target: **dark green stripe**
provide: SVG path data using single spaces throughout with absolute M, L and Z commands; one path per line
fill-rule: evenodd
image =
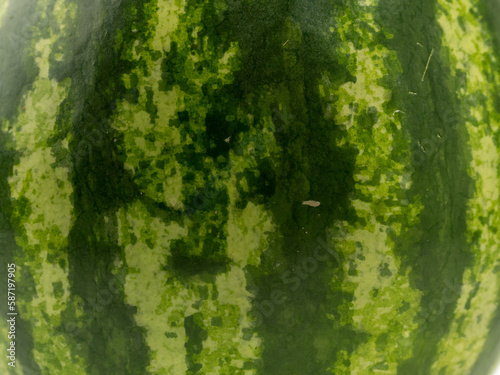
M 306 275 L 298 290 L 290 292 L 290 284 L 282 280 L 285 271 L 292 270 L 313 254 L 318 236 L 325 241 L 325 231 L 337 219 L 353 219 L 348 207 L 348 196 L 354 186 L 352 174 L 356 150 L 336 148 L 335 141 L 343 135 L 332 121 L 325 121 L 317 87 L 318 81 L 326 69 L 333 81 L 346 82 L 348 72 L 335 59 L 335 43 L 328 28 L 335 8 L 329 1 L 311 4 L 303 1 L 243 2 L 229 2 L 227 12 L 216 13 L 214 5 L 188 0 L 186 16 L 181 17 L 180 25 L 191 32 L 189 17 L 197 9 L 203 9 L 202 28 L 197 37 L 191 37 L 187 47 L 172 43 L 163 65 L 165 90 L 177 85 L 201 105 L 210 103 L 204 123 L 197 126 L 196 113 L 188 111 L 178 113 L 180 129 L 194 140 L 195 146 L 185 146 L 183 154 L 177 159 L 185 169 L 207 176 L 202 183 L 211 184 L 210 173 L 225 168 L 229 150 L 256 161 L 259 170 L 246 170 L 236 178 L 247 180 L 248 189 L 239 184 L 240 201 L 235 206 L 243 209 L 249 201 L 260 204 L 271 210 L 278 229 L 273 235 L 273 243 L 263 256 L 259 268 L 247 266 L 248 280 L 256 294 L 254 313 L 257 317 L 273 289 L 279 289 L 286 293 L 287 301 L 266 318 L 256 332 L 263 341 L 262 364 L 247 363 L 248 368 L 258 367 L 263 374 L 324 373 L 334 362 L 338 348 L 353 348 L 357 340 L 348 327 L 340 328 L 326 318 L 328 313 L 335 314 L 336 308 L 342 301 L 340 294 L 326 295 L 336 264 L 333 260 L 325 261 L 312 277 Z M 220 53 L 227 50 L 230 42 L 236 41 L 241 52 L 241 68 L 235 75 L 234 83 L 213 90 L 211 81 L 204 86 L 202 100 L 183 71 L 181 62 L 193 51 L 198 51 L 205 35 Z M 197 209 L 188 223 L 190 233 L 197 233 L 197 226 L 205 226 L 214 221 L 212 213 L 228 203 L 223 190 L 217 198 L 210 201 L 210 206 Z M 170 249 L 176 254 L 186 254 L 175 268 L 179 271 L 192 269 L 201 272 L 202 268 L 192 268 L 197 262 L 196 257 L 188 253 L 198 247 L 197 240 L 206 245 L 206 240 L 190 236 Z M 186 320 L 188 363 L 193 373 L 199 366 L 191 361 L 199 347 L 200 333 L 191 320 Z M 272 144 L 260 144 L 263 119 L 273 118 L 278 149 L 273 149 Z M 183 181 L 185 204 L 189 206 L 198 186 L 191 181 L 187 172 Z M 220 260 L 225 259 L 225 243 L 215 244 L 214 250 L 203 251 L 202 259 L 216 260 L 216 251 L 220 251 Z M 322 201 L 321 206 L 316 209 L 301 205 L 302 201 L 312 198 Z M 256 149 L 253 155 L 246 152 L 247 137 Z M 201 160 L 207 155 L 213 158 L 213 166 L 208 168 Z M 211 61 L 201 61 L 198 69 L 209 69 Z M 254 116 L 250 127 L 244 120 L 247 114 Z M 221 216 L 225 224 L 227 214 L 223 208 Z M 223 141 L 229 134 L 232 138 L 228 144 Z M 281 114 L 280 105 L 287 108 Z M 347 342 L 339 337 L 348 337 Z
M 466 241 L 466 203 L 472 194 L 471 183 L 466 168 L 472 158 L 466 147 L 468 138 L 461 115 L 459 103 L 455 94 L 462 83 L 460 77 L 452 78 L 447 67 L 451 63 L 445 59 L 446 53 L 441 46 L 442 33 L 435 19 L 437 13 L 436 2 L 432 0 L 420 2 L 401 0 L 384 0 L 379 3 L 376 18 L 384 28 L 394 34 L 394 38 L 383 41 L 385 46 L 397 52 L 404 72 L 393 78 L 394 101 L 406 114 L 403 124 L 409 131 L 412 137 L 412 155 L 413 185 L 410 193 L 414 198 L 419 196 L 424 207 L 421 217 L 421 225 L 405 232 L 398 241 L 398 251 L 401 256 L 403 268 L 411 267 L 410 278 L 414 286 L 423 291 L 421 310 L 417 318 L 420 324 L 418 331 L 412 337 L 415 347 L 413 358 L 401 364 L 398 371 L 402 374 L 414 374 L 417 368 L 423 374 L 429 373 L 436 355 L 438 342 L 449 329 L 458 297 L 457 289 L 450 292 L 449 285 L 461 285 L 464 269 L 473 263 Z M 422 76 L 432 48 L 434 52 L 423 82 Z M 409 95 L 410 90 L 418 95 Z
M 82 317 L 75 317 L 75 312 L 70 306 L 63 314 L 63 327 L 74 347 L 86 359 L 88 373 L 105 374 L 143 374 L 149 361 L 143 329 L 137 326 L 133 316 L 136 309 L 124 303 L 124 274 L 112 275 L 116 258 L 125 258 L 118 244 L 116 213 L 118 208 L 132 201 L 138 192 L 123 167 L 122 158 L 113 139 L 118 137 L 110 124 L 116 101 L 128 95 L 121 81 L 121 75 L 130 72 L 133 66 L 120 60 L 120 50 L 115 50 L 115 36 L 118 28 L 122 31 L 125 48 L 137 38 L 144 38 L 147 33 L 147 21 L 151 15 L 142 13 L 143 2 L 137 1 L 109 2 L 91 1 L 78 8 L 77 20 L 71 37 L 64 41 L 59 48 L 68 53 L 62 63 L 52 62 L 51 75 L 59 80 L 70 77 L 72 83 L 68 98 L 61 106 L 57 125 L 63 138 L 66 132 L 72 132 L 70 146 L 73 162 L 74 209 L 76 220 L 70 232 L 68 250 L 69 278 L 73 300 L 82 299 L 85 313 Z M 136 34 L 132 32 L 134 28 L 138 30 Z
M 251 185 L 249 192 L 241 191 L 243 199 L 262 203 L 272 211 L 277 228 L 269 248 L 262 254 L 260 267 L 248 267 L 249 281 L 255 287 L 254 315 L 263 317 L 263 324 L 256 330 L 263 343 L 261 374 L 323 374 L 335 361 L 337 351 L 342 348 L 352 349 L 363 337 L 356 337 L 349 327 L 341 327 L 327 318 L 327 314 L 337 315 L 337 306 L 353 296 L 331 293 L 330 285 L 337 265 L 332 258 L 319 265 L 312 275 L 304 269 L 304 261 L 313 256 L 317 237 L 326 240 L 325 231 L 336 220 L 353 220 L 349 207 L 349 195 L 354 189 L 353 172 L 356 150 L 336 147 L 335 143 L 342 135 L 342 131 L 330 120 L 326 120 L 317 88 L 318 82 L 324 72 L 335 82 L 345 82 L 348 78 L 347 70 L 336 60 L 335 46 L 336 41 L 329 30 L 331 20 L 339 9 L 330 1 L 311 2 L 301 1 L 275 1 L 271 2 L 231 2 L 228 14 L 236 38 L 242 51 L 242 68 L 234 84 L 250 104 L 250 112 L 255 118 L 255 124 L 281 106 L 287 110 L 274 115 L 275 126 L 283 129 L 275 135 L 279 149 L 269 157 L 257 157 L 261 183 Z M 269 305 L 273 291 L 284 292 L 286 303 Z M 320 201 L 321 205 L 315 209 L 300 203 L 309 199 Z M 269 101 L 259 100 L 259 93 L 271 93 Z M 245 13 L 245 22 L 241 23 L 237 17 Z M 337 282 L 341 282 L 342 274 L 337 271 Z M 245 177 L 252 182 L 251 171 Z

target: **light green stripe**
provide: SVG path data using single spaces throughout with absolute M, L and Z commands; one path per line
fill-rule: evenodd
M 147 343 L 152 352 L 151 365 L 146 369 L 153 374 L 182 374 L 186 372 L 184 318 L 186 314 L 195 312 L 191 306 L 196 300 L 196 294 L 192 288 L 186 288 L 183 282 L 174 279 L 172 275 L 163 270 L 169 254 L 168 249 L 170 241 L 186 235 L 186 230 L 176 224 L 166 225 L 159 220 L 151 217 L 145 207 L 139 202 L 119 211 L 119 244 L 125 248 L 125 263 L 128 269 L 125 287 L 125 302 L 138 308 L 135 318 L 137 324 L 145 328 Z M 122 261 L 117 261 L 118 269 L 124 265 Z M 132 244 L 132 234 L 137 240 Z M 153 245 L 152 249 L 148 247 L 148 243 Z
M 262 253 L 267 247 L 267 233 L 274 232 L 275 226 L 269 213 L 265 211 L 263 206 L 249 202 L 244 209 L 240 209 L 233 207 L 239 197 L 236 186 L 236 179 L 235 174 L 252 164 L 256 160 L 231 154 L 232 166 L 239 166 L 232 169 L 232 176 L 229 183 L 228 188 L 231 206 L 229 208 L 228 235 L 228 256 L 239 268 L 243 268 L 248 265 L 257 266 L 260 264 L 260 257 Z
M 493 51 L 492 42 L 487 29 L 477 16 L 480 12 L 472 2 L 465 0 L 458 3 L 439 2 L 439 23 L 443 31 L 443 43 L 448 49 L 452 73 L 456 78 L 459 73 L 466 73 L 466 83 L 461 87 L 458 95 L 464 104 L 462 109 L 465 117 L 472 157 L 467 171 L 475 183 L 475 195 L 468 201 L 467 224 L 467 235 L 474 257 L 474 264 L 465 270 L 461 294 L 456 307 L 449 333 L 440 341 L 438 358 L 432 367 L 433 374 L 448 374 L 467 373 L 473 366 L 484 344 L 489 332 L 489 325 L 498 305 L 498 291 L 500 287 L 500 275 L 494 270 L 500 255 L 500 237 L 493 231 L 500 228 L 499 191 L 500 184 L 498 147 L 500 118 L 494 106 L 494 98 L 498 96 L 500 77 L 498 73 L 498 62 Z
M 410 202 L 400 198 L 411 186 L 411 174 L 405 171 L 410 162 L 410 148 L 409 135 L 402 130 L 401 119 L 405 115 L 390 106 L 391 90 L 381 85 L 382 80 L 390 74 L 398 74 L 397 70 L 388 72 L 386 66 L 399 66 L 395 53 L 380 45 L 372 45 L 378 28 L 373 19 L 373 5 L 366 2 L 359 7 L 355 15 L 349 13 L 337 19 L 338 30 L 331 30 L 338 33 L 343 43 L 337 50 L 340 57 L 345 56 L 350 72 L 355 78 L 355 82 L 347 82 L 336 90 L 329 85 L 326 76 L 323 88 L 326 96 L 337 97 L 335 122 L 347 129 L 347 135 L 338 145 L 353 145 L 358 151 L 354 173 L 356 198 L 350 202 L 359 218 L 356 223 L 338 222 L 332 231 L 334 243 L 345 255 L 344 274 L 341 289 L 354 296 L 352 301 L 347 301 L 339 308 L 342 316 L 341 325 L 351 324 L 357 333 L 369 335 L 351 354 L 344 350 L 339 353 L 335 367 L 329 368 L 332 373 L 364 374 L 368 373 L 397 374 L 398 363 L 412 356 L 411 332 L 418 327 L 414 320 L 419 310 L 421 292 L 410 285 L 408 268 L 404 273 L 400 272 L 401 261 L 395 253 L 394 238 L 402 234 L 402 221 L 417 223 L 422 206 L 418 201 Z M 354 32 L 359 33 L 360 41 L 356 46 L 351 40 Z M 392 153 L 396 147 L 398 152 Z
M 72 208 L 71 195 L 73 190 L 69 175 L 68 160 L 65 166 L 59 165 L 54 155 L 54 149 L 48 145 L 49 140 L 56 135 L 55 125 L 58 106 L 67 97 L 70 81 L 58 82 L 49 78 L 49 54 L 54 43 L 60 38 L 65 36 L 65 22 L 69 21 L 66 16 L 74 13 L 74 9 L 62 0 L 58 0 L 52 11 L 58 22 L 51 30 L 51 37 L 43 38 L 41 30 L 35 30 L 32 45 L 34 58 L 39 69 L 39 74 L 34 83 L 32 88 L 23 99 L 19 109 L 20 116 L 14 124 L 5 123 L 3 131 L 12 133 L 16 150 L 21 156 L 18 164 L 14 165 L 13 174 L 9 179 L 11 195 L 14 200 L 14 217 L 22 223 L 16 230 L 16 241 L 23 250 L 23 254 L 15 254 L 14 258 L 18 268 L 18 287 L 30 285 L 22 279 L 23 269 L 34 279 L 35 289 L 32 301 L 17 301 L 21 318 L 30 322 L 34 344 L 34 359 L 38 363 L 44 374 L 85 374 L 85 367 L 83 359 L 69 349 L 70 345 L 64 334 L 60 333 L 59 328 L 62 324 L 60 315 L 67 307 L 70 302 L 70 293 L 68 277 L 68 260 L 66 252 L 67 240 L 72 220 Z M 39 3 L 37 11 L 44 16 L 48 13 L 49 1 Z M 58 146 L 69 153 L 67 137 Z M 22 348 L 21 341 L 18 348 Z

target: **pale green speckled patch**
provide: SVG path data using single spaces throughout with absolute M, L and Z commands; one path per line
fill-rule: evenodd
M 266 234 L 273 231 L 275 228 L 270 215 L 262 206 L 249 202 L 244 209 L 238 209 L 233 205 L 238 197 L 238 193 L 236 187 L 236 178 L 233 174 L 228 186 L 231 205 L 229 209 L 228 234 L 228 256 L 237 266 L 242 268 L 247 265 L 258 266 L 260 263 L 260 256 L 267 246 Z M 251 159 L 232 155 L 232 157 L 239 160 L 233 164 L 240 166 L 245 165 L 245 160 L 248 164 Z
M 166 264 L 168 252 L 168 246 L 171 240 L 186 235 L 186 231 L 176 224 L 166 225 L 159 220 L 151 217 L 143 205 L 137 203 L 118 212 L 119 245 L 124 247 L 125 253 L 125 260 L 128 270 L 125 288 L 125 303 L 137 306 L 136 323 L 146 328 L 147 343 L 153 353 L 148 371 L 155 374 L 181 374 L 186 372 L 184 318 L 186 314 L 194 313 L 194 309 L 189 307 L 196 301 L 196 293 L 192 288 L 188 288 L 180 281 L 175 279 L 167 272 L 162 269 Z M 135 236 L 136 240 L 133 244 L 131 234 Z M 147 241 L 151 244 L 152 248 L 148 247 Z
M 354 21 L 351 15 L 337 20 L 337 31 L 344 42 L 338 49 L 339 54 L 346 57 L 350 72 L 355 78 L 355 82 L 348 82 L 336 89 L 330 85 L 326 76 L 322 88 L 325 97 L 338 98 L 332 105 L 336 107 L 335 122 L 347 128 L 347 135 L 338 145 L 354 145 L 358 152 L 354 175 L 357 198 L 351 201 L 359 218 L 356 223 L 338 222 L 332 230 L 333 241 L 348 260 L 343 264 L 345 276 L 340 289 L 354 295 L 352 302 L 345 302 L 340 307 L 342 325 L 351 324 L 356 332 L 367 335 L 366 339 L 352 352 L 340 351 L 335 367 L 329 368 L 332 374 L 364 374 L 368 373 L 397 374 L 398 363 L 412 356 L 411 332 L 417 328 L 415 318 L 419 310 L 421 292 L 410 285 L 408 270 L 401 274 L 400 267 L 401 261 L 395 253 L 394 239 L 402 233 L 401 219 L 405 218 L 411 224 L 417 224 L 422 207 L 418 200 L 411 202 L 401 198 L 410 187 L 411 176 L 404 168 L 410 164 L 410 136 L 402 131 L 400 114 L 388 104 L 392 94 L 380 81 L 389 74 L 385 65 L 391 60 L 391 66 L 398 66 L 396 54 L 380 45 L 373 46 L 373 33 L 378 30 L 371 14 L 373 7 L 361 5 Z M 358 28 L 360 40 L 356 46 L 345 36 Z M 392 152 L 396 147 L 398 151 L 396 158 Z
M 195 315 L 198 323 L 207 332 L 207 338 L 203 342 L 203 347 L 197 357 L 197 363 L 203 364 L 203 374 L 253 374 L 253 371 L 239 372 L 245 362 L 259 358 L 259 340 L 254 337 L 244 340 L 244 331 L 252 326 L 250 315 L 252 297 L 246 289 L 246 280 L 244 272 L 240 266 L 232 265 L 228 272 L 217 276 L 214 283 L 204 281 L 198 277 L 194 277 L 188 282 L 183 282 L 168 270 L 169 245 L 172 240 L 188 235 L 187 231 L 177 224 L 165 224 L 160 219 L 151 217 L 145 207 L 139 203 L 135 204 L 119 212 L 119 222 L 120 244 L 125 250 L 125 262 L 128 268 L 128 272 L 125 286 L 126 302 L 137 307 L 136 321 L 138 325 L 145 327 L 147 332 L 147 342 L 152 352 L 151 363 L 147 370 L 154 374 L 181 374 L 187 372 L 184 320 L 188 316 Z M 236 245 L 239 250 L 252 246 L 252 238 L 248 244 L 240 242 Z M 221 323 L 214 324 L 214 319 Z
M 500 138 L 500 117 L 493 104 L 500 82 L 497 59 L 494 54 L 489 32 L 476 15 L 478 11 L 476 3 L 469 1 L 454 3 L 440 1 L 438 21 L 443 31 L 443 43 L 447 48 L 450 55 L 451 71 L 454 76 L 461 72 L 466 74 L 466 82 L 460 90 L 459 97 L 464 104 L 463 108 L 472 156 L 468 171 L 475 184 L 475 193 L 468 203 L 467 222 L 467 235 L 474 257 L 474 264 L 465 270 L 462 280 L 463 284 L 460 297 L 457 304 L 449 333 L 440 340 L 438 359 L 433 365 L 432 374 L 450 374 L 464 373 L 473 366 L 484 344 L 489 332 L 489 325 L 498 307 L 498 291 L 500 287 L 500 276 L 495 268 L 500 257 L 500 237 L 494 231 L 500 228 L 500 205 L 499 192 L 500 180 L 498 146 Z M 471 105 L 478 97 L 483 98 L 484 102 Z M 459 23 L 458 19 L 465 21 Z
M 85 366 L 82 358 L 68 350 L 69 345 L 65 336 L 58 331 L 61 321 L 61 312 L 65 310 L 69 302 L 68 261 L 66 252 L 67 240 L 72 220 L 72 202 L 71 197 L 73 190 L 67 167 L 58 165 L 51 146 L 46 143 L 56 134 L 55 124 L 58 107 L 69 91 L 69 81 L 59 82 L 49 79 L 49 54 L 52 46 L 59 37 L 64 37 L 64 22 L 68 22 L 67 14 L 74 14 L 74 9 L 64 1 L 60 0 L 54 4 L 53 12 L 60 24 L 51 29 L 52 37 L 43 39 L 40 30 L 34 30 L 32 49 L 39 73 L 29 93 L 23 98 L 17 121 L 11 124 L 5 122 L 3 131 L 11 133 L 15 143 L 15 149 L 21 154 L 18 164 L 14 165 L 13 174 L 9 179 L 12 198 L 17 202 L 13 216 L 23 224 L 16 230 L 16 241 L 23 251 L 15 255 L 14 260 L 18 267 L 18 285 L 30 285 L 22 281 L 22 269 L 27 268 L 30 275 L 34 280 L 36 290 L 31 301 L 17 300 L 21 319 L 32 322 L 31 328 L 35 345 L 33 353 L 35 361 L 41 366 L 43 373 L 58 374 L 85 374 Z M 38 4 L 40 14 L 45 15 L 50 2 L 44 0 Z M 64 139 L 59 146 L 68 151 L 68 139 Z

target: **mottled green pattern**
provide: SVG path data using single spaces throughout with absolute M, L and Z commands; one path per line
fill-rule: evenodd
M 357 332 L 368 334 L 365 340 L 351 353 L 344 353 L 331 368 L 331 373 L 360 374 L 368 372 L 396 373 L 398 364 L 412 355 L 411 332 L 417 328 L 415 317 L 419 309 L 421 292 L 413 288 L 408 277 L 409 270 L 401 271 L 400 266 L 401 261 L 394 250 L 395 241 L 403 232 L 403 217 L 411 225 L 419 224 L 420 199 L 409 202 L 406 193 L 411 188 L 412 174 L 406 169 L 410 162 L 410 136 L 402 127 L 404 112 L 390 103 L 391 91 L 380 83 L 388 76 L 387 65 L 392 67 L 391 74 L 401 73 L 396 54 L 387 50 L 383 45 L 373 43 L 374 34 L 380 31 L 373 19 L 373 5 L 356 8 L 357 16 L 355 21 L 343 16 L 338 23 L 342 25 L 339 29 L 344 44 L 339 48 L 339 54 L 346 56 L 351 74 L 356 78 L 356 82 L 350 82 L 333 89 L 328 94 L 339 98 L 335 104 L 337 108 L 336 122 L 348 129 L 347 138 L 340 141 L 355 145 L 359 151 L 354 172 L 355 186 L 357 198 L 352 201 L 358 219 L 357 223 L 337 222 L 333 231 L 337 243 L 349 260 L 344 265 L 345 278 L 341 289 L 353 293 L 353 300 L 344 302 L 340 308 L 343 324 L 347 324 L 347 317 Z M 353 43 L 348 37 L 356 34 L 360 37 Z
M 0 0 L 0 45 L 13 53 L 1 57 L 1 70 L 8 73 L 0 86 L 1 151 L 0 192 L 0 237 L 6 262 L 16 261 L 19 271 L 19 366 L 13 371 L 1 362 L 1 373 L 84 374 L 276 374 L 474 374 L 494 361 L 481 355 L 494 332 L 500 292 L 499 136 L 497 38 L 481 15 L 486 6 L 464 1 L 365 0 L 346 2 L 293 0 L 254 1 L 148 0 L 100 1 L 40 0 L 29 3 Z M 32 5 L 34 16 L 13 26 L 10 16 L 19 17 Z M 6 349 L 5 326 L 1 325 L 0 349 Z
M 469 144 L 472 154 L 472 159 L 468 167 L 468 173 L 475 182 L 475 195 L 468 203 L 467 226 L 467 237 L 471 250 L 475 255 L 473 264 L 464 271 L 461 294 L 456 307 L 450 331 L 441 341 L 439 347 L 438 360 L 433 367 L 433 373 L 438 374 L 443 368 L 449 373 L 456 373 L 472 367 L 478 356 L 491 328 L 490 323 L 498 307 L 498 292 L 500 285 L 500 275 L 498 271 L 500 263 L 500 237 L 497 230 L 500 226 L 500 174 L 499 164 L 500 114 L 496 111 L 494 99 L 500 85 L 499 65 L 498 58 L 490 53 L 492 41 L 488 30 L 473 16 L 478 11 L 472 2 L 464 1 L 460 7 L 452 7 L 444 1 L 441 5 L 438 19 L 443 30 L 450 59 L 453 63 L 451 69 L 454 77 L 467 72 L 466 80 L 461 84 L 458 95 L 463 103 L 463 116 L 469 136 Z M 455 23 L 456 19 L 464 20 L 466 26 L 461 27 Z M 468 103 L 481 102 L 481 107 L 471 107 Z
M 77 354 L 66 349 L 72 344 L 58 330 L 63 323 L 60 315 L 70 301 L 70 292 L 68 278 L 67 238 L 73 221 L 71 198 L 73 188 L 70 179 L 68 139 L 63 139 L 56 143 L 51 140 L 57 133 L 55 126 L 58 107 L 68 93 L 69 81 L 58 82 L 49 78 L 49 54 L 56 39 L 65 37 L 65 23 L 71 22 L 75 12 L 61 0 L 53 5 L 54 20 L 50 20 L 51 28 L 34 30 L 31 50 L 39 71 L 38 76 L 28 94 L 22 98 L 22 111 L 14 125 L 5 120 L 2 129 L 5 133 L 12 134 L 13 146 L 20 156 L 9 180 L 12 197 L 15 201 L 11 219 L 16 228 L 16 242 L 25 251 L 15 254 L 13 260 L 18 266 L 18 286 L 31 284 L 22 276 L 26 275 L 33 280 L 35 287 L 29 300 L 18 300 L 17 306 L 22 319 L 31 322 L 31 330 L 35 344 L 33 355 L 41 370 L 46 373 L 63 374 L 67 371 L 76 374 L 84 374 L 84 360 Z M 39 2 L 37 12 L 48 13 L 49 2 Z M 65 160 L 57 160 L 54 153 L 66 154 Z M 22 343 L 17 349 L 22 350 Z

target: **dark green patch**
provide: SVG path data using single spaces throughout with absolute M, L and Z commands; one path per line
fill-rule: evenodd
M 63 298 L 64 293 L 62 281 L 58 281 L 60 282 L 56 282 L 52 283 L 53 289 L 53 291 L 55 298 L 60 299 L 62 296 Z
M 325 240 L 325 230 L 336 220 L 355 220 L 348 198 L 354 187 L 352 176 L 356 150 L 334 146 L 342 133 L 335 123 L 325 119 L 317 86 L 322 74 L 328 74 L 333 82 L 344 82 L 350 78 L 346 70 L 336 59 L 334 48 L 336 41 L 329 31 L 329 24 L 335 12 L 343 12 L 328 0 L 314 3 L 275 1 L 264 3 L 231 2 L 222 22 L 239 45 L 242 53 L 241 67 L 229 92 L 240 97 L 246 111 L 253 116 L 257 136 L 248 137 L 243 133 L 238 139 L 236 153 L 256 159 L 259 170 L 247 170 L 238 176 L 238 188 L 241 198 L 236 207 L 244 208 L 249 200 L 264 205 L 272 210 L 277 229 L 272 236 L 272 242 L 261 258 L 259 268 L 248 266 L 248 282 L 255 287 L 254 315 L 263 317 L 258 332 L 264 344 L 260 374 L 322 374 L 335 362 L 337 349 L 346 348 L 351 351 L 364 337 L 355 335 L 352 330 L 326 318 L 329 313 L 335 314 L 342 301 L 352 299 L 350 295 L 332 290 L 331 280 L 336 266 L 332 258 L 314 265 L 309 258 L 313 257 L 318 238 Z M 274 134 L 280 152 L 266 157 L 270 143 L 263 137 L 262 120 L 270 115 L 277 130 Z M 284 290 L 287 298 L 284 304 L 276 305 L 269 300 L 274 287 Z M 314 198 L 322 203 L 318 208 L 303 206 L 300 202 Z M 232 129 L 230 124 L 219 121 L 221 129 Z M 320 349 L 315 346 L 317 341 L 330 343 Z M 276 263 L 281 264 L 280 270 L 289 270 L 288 274 L 276 271 Z M 247 145 L 256 151 L 252 154 L 246 154 Z M 267 93 L 274 93 L 269 99 L 262 99 Z M 240 14 L 245 14 L 245 22 L 241 22 Z M 283 44 L 288 38 L 289 42 L 285 49 Z M 287 108 L 281 112 L 279 106 Z
M 146 110 L 150 115 L 151 123 L 154 124 L 155 120 L 159 118 L 157 114 L 158 110 L 156 105 L 155 105 L 153 100 L 154 94 L 154 93 L 151 87 L 145 87 L 146 95 L 147 99 L 146 106 Z
M 389 277 L 393 275 L 394 274 L 390 271 L 387 263 L 386 263 L 379 265 L 379 271 L 381 276 L 384 277 Z
M 443 58 L 446 54 L 441 44 L 442 32 L 435 18 L 438 12 L 435 0 L 426 0 L 418 3 L 406 0 L 383 0 L 378 5 L 375 19 L 385 29 L 394 34 L 393 38 L 382 41 L 388 49 L 396 51 L 403 70 L 402 74 L 390 76 L 387 81 L 393 89 L 392 101 L 394 105 L 404 111 L 403 125 L 410 133 L 412 140 L 412 165 L 407 168 L 412 174 L 413 183 L 408 199 L 412 201 L 419 196 L 424 207 L 420 217 L 420 224 L 416 226 L 403 222 L 403 232 L 396 242 L 396 250 L 401 257 L 403 270 L 411 266 L 410 278 L 413 285 L 423 292 L 421 313 L 417 316 L 422 325 L 412 340 L 416 343 L 413 357 L 399 365 L 397 373 L 410 374 L 417 368 L 423 373 L 430 373 L 432 364 L 438 351 L 437 345 L 451 324 L 458 295 L 453 293 L 453 300 L 436 306 L 436 301 L 442 301 L 442 293 L 447 287 L 447 283 L 455 283 L 472 260 L 465 237 L 467 201 L 471 194 L 471 182 L 466 170 L 471 157 L 467 147 L 467 133 L 462 120 L 461 107 L 456 95 L 463 83 L 450 75 L 450 62 Z M 434 52 L 423 82 L 422 77 L 432 47 Z M 443 312 L 425 316 L 428 309 L 439 310 Z M 438 129 L 443 142 L 435 135 Z M 416 92 L 418 95 L 409 95 L 409 91 Z M 418 49 L 417 42 L 425 47 Z
M 407 301 L 403 301 L 399 310 L 400 315 L 401 314 L 408 310 L 411 306 Z
M 376 341 L 376 345 L 377 351 L 381 352 L 385 352 L 389 337 L 389 335 L 388 333 L 384 333 L 378 337 Z
M 176 274 L 176 276 L 182 279 L 206 273 L 211 274 L 218 274 L 226 272 L 228 269 L 228 262 L 213 260 L 211 261 L 206 259 L 203 255 L 195 256 L 176 255 L 168 258 L 167 265 L 162 269 L 170 271 Z M 179 250 L 178 246 L 175 250 Z M 185 254 L 188 251 L 184 250 Z
M 144 329 L 137 326 L 134 319 L 136 308 L 124 303 L 123 282 L 117 282 L 112 272 L 117 257 L 123 257 L 122 249 L 118 244 L 116 213 L 118 209 L 133 201 L 139 193 L 130 176 L 123 166 L 123 158 L 118 147 L 122 137 L 111 127 L 110 122 L 118 100 L 136 100 L 132 90 L 126 90 L 121 77 L 132 70 L 133 65 L 129 62 L 121 60 L 121 51 L 148 33 L 147 24 L 150 14 L 144 14 L 143 6 L 148 2 L 127 0 L 118 6 L 91 1 L 78 8 L 77 19 L 61 47 L 65 52 L 65 60 L 51 66 L 51 75 L 60 80 L 68 77 L 72 80 L 69 96 L 59 109 L 57 124 L 63 139 L 67 132 L 73 133 L 70 146 L 73 165 L 72 180 L 74 189 L 73 200 L 76 219 L 69 234 L 68 256 L 71 298 L 83 298 L 84 316 L 77 318 L 72 303 L 62 314 L 63 322 L 77 322 L 81 327 L 66 323 L 61 328 L 72 348 L 84 342 L 84 347 L 76 352 L 86 360 L 88 373 L 112 373 L 131 374 L 144 373 L 149 361 Z M 116 29 L 123 33 L 122 44 L 115 49 Z M 149 94 L 147 106 L 151 116 L 155 117 L 155 110 Z M 101 23 L 93 16 L 97 10 L 107 22 Z
M 211 320 L 212 327 L 213 326 L 222 327 L 223 325 L 223 319 L 220 317 L 213 317 Z
M 481 284 L 480 282 L 476 282 L 474 287 L 470 292 L 465 305 L 464 308 L 467 310 L 471 309 L 470 308 L 472 299 L 474 298 L 479 290 Z
M 197 314 L 189 316 L 184 319 L 184 326 L 186 333 L 186 337 L 187 339 L 185 344 L 186 352 L 186 364 L 188 368 L 187 375 L 196 374 L 202 368 L 202 364 L 196 362 L 196 355 L 200 354 L 203 348 L 203 341 L 207 339 L 208 335 L 196 318 Z

